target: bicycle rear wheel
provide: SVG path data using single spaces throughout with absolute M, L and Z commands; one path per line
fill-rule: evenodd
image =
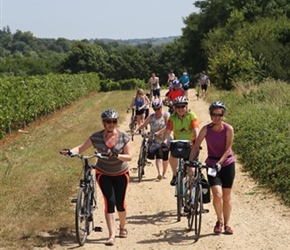
M 178 171 L 177 176 L 177 182 L 176 186 L 177 190 L 177 221 L 179 221 L 181 220 L 183 201 L 183 173 L 180 171 Z
M 196 192 L 194 205 L 194 209 L 195 217 L 194 215 L 195 227 L 195 241 L 198 241 L 200 234 L 201 230 L 202 214 L 203 204 L 202 189 L 202 185 L 200 184 L 198 184 L 196 188 Z
M 86 196 L 85 187 L 80 187 L 78 192 L 76 205 L 75 214 L 75 225 L 77 242 L 78 242 L 80 246 L 83 246 L 84 245 L 88 235 L 89 222 L 87 217 L 86 215 L 87 211 L 86 206 Z

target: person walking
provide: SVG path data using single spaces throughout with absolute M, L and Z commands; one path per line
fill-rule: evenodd
M 159 77 L 157 77 L 155 73 L 152 73 L 151 77 L 149 78 L 148 83 L 150 87 L 150 90 L 152 94 L 151 96 L 153 96 L 155 100 L 156 98 L 160 99 L 160 90 Z M 149 100 L 152 101 L 152 99 Z
M 167 124 L 166 129 L 163 140 L 168 146 L 170 141 L 170 135 L 173 131 L 173 140 L 189 140 L 193 144 L 197 136 L 199 131 L 199 123 L 196 114 L 193 112 L 188 110 L 188 99 L 184 96 L 180 96 L 174 99 L 173 105 L 174 109 L 174 113 L 170 115 L 169 120 Z M 173 176 L 171 181 L 169 185 L 176 186 L 176 174 L 178 163 L 178 158 L 173 157 L 170 153 L 169 161 L 172 171 Z M 197 152 L 196 156 L 197 158 L 198 154 Z
M 207 89 L 210 84 L 209 76 L 205 74 L 207 73 L 205 71 L 201 71 L 203 72 L 200 75 L 200 77 L 199 82 L 201 86 L 203 99 L 205 99 L 207 94 Z
M 97 152 L 109 154 L 109 159 L 98 159 L 96 166 L 96 179 L 104 198 L 104 209 L 106 222 L 109 234 L 109 239 L 104 243 L 107 245 L 114 245 L 115 241 L 115 208 L 117 209 L 119 220 L 119 237 L 126 238 L 128 234 L 126 227 L 126 204 L 125 200 L 129 182 L 129 167 L 127 162 L 131 161 L 132 157 L 130 146 L 130 137 L 124 132 L 117 129 L 116 127 L 119 117 L 118 112 L 112 109 L 106 109 L 101 115 L 102 123 L 105 128 L 94 133 L 81 144 L 73 148 L 66 152 L 60 152 L 66 156 L 69 152 L 77 153 L 79 154 L 91 147 L 93 147 Z
M 144 122 L 145 112 L 146 107 L 148 106 L 150 102 L 148 98 L 144 93 L 143 89 L 138 89 L 136 92 L 136 96 L 134 97 L 133 98 L 130 105 L 128 106 L 127 111 L 127 113 L 130 108 L 134 107 L 136 108 L 135 111 L 137 126 L 138 126 Z
M 214 227 L 214 233 L 219 234 L 222 232 L 222 228 L 224 225 L 224 234 L 233 234 L 233 231 L 229 225 L 232 208 L 231 198 L 232 188 L 235 176 L 235 160 L 232 148 L 234 137 L 234 130 L 232 126 L 223 121 L 226 110 L 225 104 L 219 101 L 215 101 L 210 104 L 209 109 L 211 120 L 211 122 L 202 128 L 194 144 L 193 144 L 189 159 L 191 162 L 194 158 L 194 156 L 202 142 L 205 138 L 207 145 L 207 153 L 208 155 L 205 162 L 207 166 L 216 169 L 216 173 L 213 174 L 208 171 L 207 177 L 213 194 L 213 203 L 217 218 L 217 221 Z M 188 171 L 192 171 L 192 169 L 188 167 Z
M 154 112 L 149 115 L 143 124 L 136 128 L 136 132 L 142 129 L 150 123 L 150 131 L 148 143 L 148 153 L 147 158 L 151 160 L 155 160 L 157 171 L 157 181 L 159 181 L 166 178 L 166 174 L 168 166 L 168 159 L 169 151 L 162 149 L 163 138 L 166 127 L 169 117 L 169 112 L 162 112 L 162 101 L 159 99 L 155 99 L 152 103 L 152 107 Z
M 188 91 L 189 87 L 190 79 L 187 73 L 188 72 L 183 72 L 183 75 L 180 77 L 179 82 L 180 82 L 185 93 L 185 95 L 188 99 Z

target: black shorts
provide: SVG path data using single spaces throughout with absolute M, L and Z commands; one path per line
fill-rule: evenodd
M 154 89 L 153 92 L 153 96 L 157 96 L 160 97 L 160 89 Z
M 142 110 L 136 110 L 136 115 L 143 115 L 144 113 L 144 109 L 140 109 Z
M 161 159 L 165 161 L 169 160 L 168 159 L 169 151 L 164 151 L 160 148 L 156 149 L 155 151 L 151 152 L 148 151 L 147 158 L 151 160 L 157 159 Z
M 201 89 L 206 91 L 207 89 L 207 84 L 201 84 Z
M 220 168 L 222 169 L 218 172 L 216 177 L 213 177 L 209 175 L 207 175 L 208 181 L 211 187 L 212 186 L 218 185 L 223 187 L 221 188 L 232 188 L 233 183 L 235 176 L 235 162 L 233 162 L 233 163 L 227 166 Z

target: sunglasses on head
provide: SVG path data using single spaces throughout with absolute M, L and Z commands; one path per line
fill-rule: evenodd
M 223 114 L 219 114 L 213 113 L 210 115 L 213 117 L 223 117 Z
M 185 105 L 176 105 L 175 108 L 178 109 L 183 109 L 187 106 Z
M 117 124 L 117 120 L 105 120 L 103 121 L 107 124 Z

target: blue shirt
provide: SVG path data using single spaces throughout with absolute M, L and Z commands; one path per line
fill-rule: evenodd
M 190 80 L 188 75 L 183 76 L 185 75 L 183 75 L 179 80 L 182 84 L 182 86 L 188 85 L 189 84 L 189 80 Z

